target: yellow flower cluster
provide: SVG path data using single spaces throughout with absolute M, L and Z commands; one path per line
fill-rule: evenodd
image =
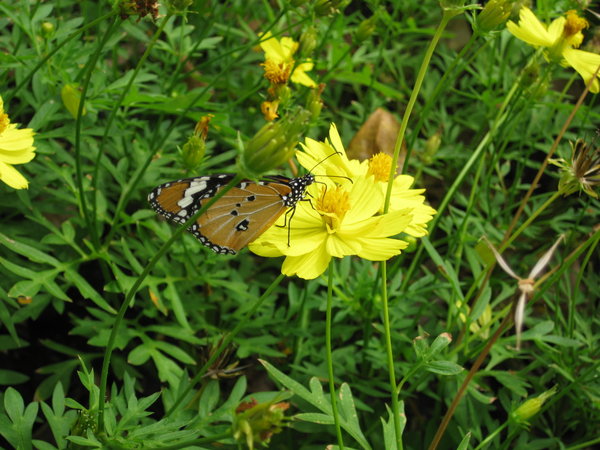
M 296 275 L 305 279 L 316 278 L 325 271 L 332 257 L 341 258 L 348 255 L 356 255 L 367 260 L 382 261 L 399 254 L 408 244 L 404 241 L 393 237 L 403 233 L 418 237 L 426 234 L 426 224 L 432 217 L 436 210 L 424 204 L 423 189 L 410 189 L 414 178 L 401 174 L 394 179 L 390 207 L 387 213 L 383 214 L 387 179 L 391 165 L 391 157 L 381 154 L 363 162 L 348 159 L 336 127 L 332 123 L 328 140 L 322 142 L 307 138 L 302 151 L 297 152 L 297 158 L 304 167 L 310 170 L 316 167 L 318 180 L 307 189 L 309 201 L 298 202 L 292 219 L 288 221 L 283 217 L 249 246 L 250 250 L 259 255 L 269 257 L 286 256 L 281 272 L 287 276 Z
M 8 116 L 5 112 L 2 97 L 0 97 L 0 180 L 15 189 L 24 189 L 28 187 L 28 183 L 24 176 L 12 166 L 26 163 L 32 160 L 35 156 L 33 142 L 33 130 L 28 128 L 26 129 L 17 129 L 17 124 L 11 124 Z

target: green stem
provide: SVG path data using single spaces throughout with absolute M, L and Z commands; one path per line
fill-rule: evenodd
M 144 53 L 137 63 L 136 67 L 131 75 L 127 84 L 123 89 L 119 97 L 115 103 L 104 128 L 104 132 L 100 142 L 95 160 L 94 169 L 92 177 L 92 190 L 94 194 L 92 198 L 92 215 L 94 234 L 98 234 L 96 227 L 97 203 L 97 198 L 96 193 L 98 184 L 100 161 L 102 157 L 104 145 L 111 129 L 111 126 L 124 99 L 157 41 L 162 32 L 172 15 L 170 12 L 163 19 L 153 36 Z
M 281 273 L 257 300 L 254 304 L 247 312 L 242 320 L 240 320 L 234 329 L 224 338 L 219 346 L 190 382 L 188 386 L 175 401 L 169 410 L 165 414 L 165 418 L 177 410 L 179 406 L 197 382 L 204 376 L 207 371 L 222 353 L 229 345 L 237 334 L 248 324 L 250 319 L 262 304 L 266 298 L 270 296 L 273 291 L 281 282 L 286 277 Z
M 478 450 L 485 447 L 488 443 L 492 441 L 503 429 L 507 427 L 509 423 L 507 419 L 502 425 L 498 427 L 490 434 L 477 445 L 474 450 Z
M 184 224 L 176 229 L 170 239 L 166 241 L 154 256 L 150 260 L 142 272 L 137 278 L 125 296 L 125 298 L 116 316 L 106 347 L 102 366 L 99 390 L 98 421 L 98 430 L 103 432 L 104 424 L 104 412 L 108 373 L 112 353 L 120 326 L 124 318 L 125 313 L 133 297 L 143 282 L 155 265 L 171 246 L 198 217 L 202 214 L 228 191 L 244 178 L 240 175 L 236 175 L 232 180 L 209 201 L 204 205 Z
M 327 306 L 326 311 L 326 356 L 327 360 L 329 384 L 332 409 L 336 433 L 339 448 L 343 450 L 344 448 L 342 435 L 338 412 L 335 385 L 333 366 L 332 353 L 331 331 L 332 325 L 332 315 L 333 271 L 333 260 L 331 260 L 329 265 L 328 274 Z
M 550 197 L 534 212 L 531 215 L 510 237 L 504 244 L 500 246 L 499 250 L 500 252 L 506 249 L 541 213 L 561 195 L 564 193 L 563 190 L 558 190 Z
M 456 12 L 451 12 L 444 10 L 441 21 L 427 49 L 416 79 L 415 84 L 410 97 L 401 123 L 399 132 L 396 140 L 392 162 L 389 175 L 384 208 L 384 213 L 388 213 L 392 190 L 402 143 L 404 138 L 410 117 L 415 104 L 432 56 L 439 40 L 450 19 L 456 15 Z M 408 166 L 408 162 L 410 155 L 410 148 L 405 157 L 404 167 Z
M 392 409 L 393 416 L 397 450 L 403 450 L 402 433 L 399 402 L 398 397 L 399 393 L 396 384 L 396 379 L 394 367 L 394 361 L 392 345 L 390 320 L 387 290 L 387 264 L 384 260 L 381 264 L 382 292 L 382 307 L 384 326 L 384 334 L 388 369 L 390 389 Z
M 95 249 L 99 248 L 98 236 L 95 224 L 95 210 L 92 214 L 88 209 L 86 201 L 86 196 L 83 184 L 83 174 L 81 158 L 81 130 L 86 96 L 90 83 L 91 77 L 97 62 L 107 41 L 116 27 L 119 19 L 116 15 L 99 42 L 94 54 L 91 57 L 86 65 L 86 74 L 83 83 L 82 90 L 77 112 L 75 131 L 75 162 L 76 182 L 79 193 L 79 205 L 80 211 L 84 218 Z M 92 198 L 96 199 L 96 188 L 92 189 Z M 97 175 L 97 166 L 94 169 L 94 179 Z M 94 199 L 91 204 L 95 204 Z

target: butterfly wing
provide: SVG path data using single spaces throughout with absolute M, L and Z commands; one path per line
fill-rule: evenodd
M 267 180 L 259 182 L 245 181 L 230 190 L 197 219 L 188 230 L 204 244 L 216 252 L 233 254 L 257 238 L 285 212 L 293 195 L 289 177 L 273 177 Z M 169 220 L 178 223 L 184 223 L 208 201 L 220 192 L 234 175 L 225 174 L 185 179 L 163 184 L 152 191 L 148 198 L 152 208 Z

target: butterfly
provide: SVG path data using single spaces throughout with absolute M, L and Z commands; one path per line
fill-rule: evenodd
M 309 174 L 296 178 L 290 178 L 283 176 L 269 176 L 257 182 L 245 180 L 231 189 L 204 212 L 196 220 L 188 229 L 204 245 L 221 254 L 234 254 L 242 248 L 256 239 L 270 227 L 285 211 L 295 211 L 296 204 L 303 199 L 308 186 L 315 182 L 314 176 Z M 182 179 L 162 184 L 153 189 L 147 199 L 154 210 L 168 220 L 180 224 L 184 223 L 234 178 L 234 174 L 213 175 Z

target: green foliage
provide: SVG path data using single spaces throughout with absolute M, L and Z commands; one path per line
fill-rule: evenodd
M 371 113 L 381 106 L 402 119 L 427 48 L 443 15 L 438 3 L 365 1 L 193 2 L 189 5 L 162 5 L 157 18 L 124 15 L 117 2 L 63 0 L 59 2 L 0 2 L 0 94 L 10 121 L 35 130 L 36 158 L 16 167 L 29 181 L 29 189 L 15 191 L 0 181 L 0 446 L 23 449 L 88 448 L 239 448 L 247 443 L 236 435 L 241 404 L 255 402 L 269 407 L 289 401 L 284 430 L 252 445 L 306 450 L 339 444 L 336 423 L 347 448 L 426 448 L 464 382 L 464 397 L 456 404 L 439 448 L 537 448 L 594 446 L 600 416 L 598 292 L 598 200 L 585 195 L 559 196 L 560 170 L 549 164 L 527 202 L 525 196 L 557 137 L 562 136 L 554 155 L 570 162 L 571 141 L 582 138 L 591 144 L 600 116 L 596 95 L 588 95 L 579 108 L 575 105 L 585 85 L 572 69 L 550 66 L 500 25 L 485 34 L 471 32 L 477 10 L 472 8 L 449 22 L 429 64 L 405 134 L 405 169 L 438 213 L 428 227 L 429 233 L 387 264 L 385 281 L 380 263 L 348 257 L 336 261 L 332 275 L 332 365 L 336 391 L 322 388 L 330 377 L 326 347 L 327 280 L 280 279 L 281 260 L 257 257 L 245 249 L 235 256 L 216 255 L 190 235 L 157 218 L 145 198 L 160 183 L 195 175 L 237 172 L 239 153 L 265 125 L 260 104 L 270 97 L 258 35 L 267 31 L 299 41 L 316 66 L 308 75 L 325 86 L 319 97 L 304 86 L 291 86 L 278 112 L 281 118 L 312 101 L 318 116 L 301 136 L 324 140 L 330 122 L 336 123 L 346 146 Z M 493 266 L 493 257 L 479 241 L 483 235 L 499 247 L 504 236 L 515 238 L 503 254 L 517 274 L 527 274 L 560 233 L 566 235 L 527 303 L 521 351 L 516 351 L 512 309 L 519 293 L 517 282 Z M 200 119 L 212 114 L 204 156 L 191 173 L 180 151 Z M 556 391 L 523 426 L 509 419 L 519 405 L 556 387 Z M 535 12 L 548 22 L 580 3 L 539 1 Z M 515 228 L 510 224 L 521 203 L 525 206 Z M 277 171 L 291 176 L 294 170 L 283 165 Z

